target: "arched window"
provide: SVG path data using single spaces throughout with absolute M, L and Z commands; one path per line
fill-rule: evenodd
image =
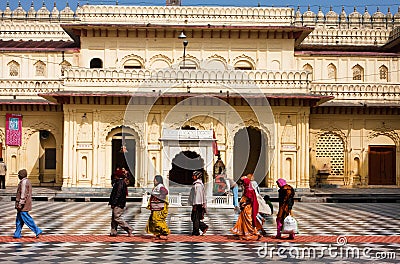
M 123 67 L 126 69 L 142 69 L 143 67 L 143 66 L 139 60 L 133 59 L 129 59 L 131 60 L 127 60 L 124 64 Z
M 20 65 L 16 61 L 12 61 L 8 63 L 9 71 L 9 75 L 13 77 L 18 77 L 19 75 L 20 69 Z
M 328 72 L 328 79 L 337 81 L 337 70 L 335 65 L 331 63 L 332 64 L 329 64 L 327 68 Z
M 388 81 L 388 69 L 385 65 L 381 65 L 383 66 L 380 66 L 379 71 L 380 80 Z
M 61 76 L 64 76 L 65 71 L 69 69 L 71 69 L 72 66 L 69 62 L 64 60 L 61 64 Z
M 313 67 L 309 64 L 308 63 L 303 66 L 303 70 L 309 72 L 310 74 L 310 79 L 313 80 Z
M 359 80 L 363 81 L 364 79 L 364 70 L 361 66 L 357 64 L 357 65 L 352 68 L 353 72 L 353 80 Z
M 45 63 L 41 61 L 37 61 L 35 64 L 35 75 L 38 76 L 45 76 L 46 66 L 46 64 Z
M 101 59 L 97 58 L 93 58 L 90 62 L 90 68 L 103 68 L 103 63 Z
M 234 66 L 234 69 L 237 70 L 253 70 L 253 67 L 251 63 L 247 61 L 243 60 L 239 60 L 241 61 L 236 62 Z

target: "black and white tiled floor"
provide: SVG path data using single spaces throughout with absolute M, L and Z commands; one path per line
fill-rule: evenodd
M 259 255 L 260 249 L 266 246 L 264 242 L 242 243 L 233 241 L 220 243 L 214 242 L 167 242 L 159 243 L 151 241 L 145 243 L 141 242 L 51 242 L 21 243 L 16 241 L 8 243 L 0 243 L 0 263 L 137 263 L 244 263 L 264 263 L 268 261 L 284 263 L 302 262 L 311 263 L 361 263 L 367 261 L 381 263 L 399 263 L 399 244 L 361 243 L 354 245 L 361 249 L 371 248 L 369 258 L 363 257 L 342 258 L 338 256 L 333 257 L 325 254 L 322 258 L 299 258 L 288 256 L 278 256 L 275 250 L 270 257 Z M 305 236 L 346 235 L 400 235 L 400 204 L 362 204 L 296 203 L 293 212 L 299 222 L 300 234 Z M 103 235 L 109 233 L 111 211 L 107 203 L 49 202 L 39 202 L 35 201 L 31 213 L 38 226 L 43 229 L 44 234 L 55 235 Z M 227 235 L 237 219 L 232 210 L 210 211 L 205 220 L 210 227 L 206 235 Z M 135 228 L 134 235 L 143 235 L 149 214 L 147 210 L 140 211 L 139 204 L 129 203 L 124 218 Z M 2 208 L 0 212 L 0 236 L 12 236 L 15 226 L 15 211 L 13 202 L 1 202 Z M 172 234 L 180 234 L 187 235 L 191 232 L 190 212 L 174 212 L 170 211 L 168 222 Z M 286 248 L 286 253 L 295 248 L 307 248 L 330 247 L 328 243 L 300 243 L 274 242 L 267 247 Z M 376 252 L 395 253 L 395 259 L 371 259 Z M 273 235 L 275 230 L 275 220 L 271 217 L 264 226 L 268 234 Z M 24 227 L 23 235 L 33 236 L 28 228 Z
M 400 235 L 400 203 L 391 204 L 385 203 L 356 204 L 306 203 L 296 203 L 293 212 L 298 221 L 301 235 Z M 106 203 L 96 202 L 87 203 L 71 202 L 34 202 L 33 209 L 30 213 L 34 218 L 37 224 L 45 233 L 54 235 L 65 234 L 69 235 L 74 234 L 78 235 L 87 234 L 109 234 L 111 212 L 110 208 Z M 229 230 L 236 221 L 237 217 L 232 210 L 210 211 L 204 220 L 210 227 L 208 233 L 221 235 L 230 234 Z M 149 216 L 149 211 L 145 209 L 140 212 L 139 204 L 129 203 L 124 217 L 135 229 L 134 234 L 145 234 L 144 230 Z M 189 234 L 191 230 L 190 211 L 184 212 L 170 212 L 168 218 L 168 224 L 173 234 Z M 15 227 L 15 210 L 12 202 L 2 202 L 2 209 L 0 213 L 0 235 L 12 235 Z M 273 217 L 266 220 L 264 227 L 269 234 L 274 234 L 275 224 Z M 24 229 L 24 233 L 31 231 Z

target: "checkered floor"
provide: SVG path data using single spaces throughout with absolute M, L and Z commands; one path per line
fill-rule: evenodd
M 321 258 L 310 256 L 296 256 L 296 252 L 302 249 L 318 251 L 322 247 L 332 246 L 326 243 L 267 242 L 241 243 L 232 239 L 232 242 L 155 242 L 150 240 L 146 242 L 61 242 L 14 242 L 0 243 L 0 263 L 130 263 L 134 262 L 147 263 L 241 263 L 245 260 L 251 263 L 264 263 L 270 260 L 286 263 L 293 262 L 322 263 L 361 263 L 386 253 L 385 258 L 379 259 L 379 263 L 399 263 L 399 244 L 377 243 L 357 243 L 348 247 L 355 246 L 360 250 L 367 248 L 369 253 L 367 256 L 345 256 L 338 251 L 330 256 L 326 251 Z M 330 204 L 296 203 L 293 212 L 299 223 L 300 236 L 325 236 L 340 235 L 375 236 L 379 235 L 392 236 L 400 236 L 400 204 Z M 50 202 L 41 202 L 35 201 L 31 213 L 38 226 L 44 231 L 44 235 L 107 235 L 109 231 L 111 210 L 106 203 Z M 237 216 L 230 210 L 210 211 L 205 220 L 210 227 L 206 236 L 219 235 L 230 235 L 229 229 L 234 225 Z M 124 218 L 135 228 L 134 235 L 144 235 L 149 212 L 145 209 L 141 212 L 138 204 L 129 203 Z M 175 212 L 171 211 L 167 219 L 172 234 L 189 235 L 191 231 L 190 212 Z M 2 202 L 0 236 L 12 236 L 15 226 L 15 213 L 13 202 Z M 269 235 L 274 235 L 275 227 L 272 216 L 264 226 Z M 33 232 L 24 226 L 23 236 L 33 236 Z M 278 255 L 277 248 L 285 249 L 286 254 Z M 264 255 L 266 245 L 269 253 Z
M 366 204 L 340 204 L 323 203 L 319 204 L 311 203 L 296 203 L 293 212 L 298 221 L 301 235 L 400 235 L 400 204 L 380 204 L 376 203 Z M 31 214 L 40 228 L 47 234 L 74 234 L 78 235 L 87 234 L 109 234 L 111 211 L 108 205 L 100 202 L 85 203 L 73 202 L 69 203 L 57 202 L 34 202 Z M 204 221 L 210 226 L 208 234 L 228 235 L 230 229 L 236 221 L 237 217 L 232 210 L 222 210 L 218 211 L 210 211 Z M 149 211 L 143 208 L 142 213 L 138 204 L 130 203 L 125 213 L 125 218 L 132 226 L 136 235 L 145 234 L 144 230 L 149 216 Z M 170 211 L 168 218 L 168 224 L 173 234 L 191 234 L 190 212 L 174 212 Z M 13 202 L 2 202 L 0 235 L 12 235 L 15 227 L 15 211 Z M 274 219 L 270 217 L 266 222 L 264 227 L 268 234 L 273 235 L 275 231 Z M 25 228 L 22 233 L 30 234 L 29 230 Z M 274 204 L 275 209 L 278 204 Z

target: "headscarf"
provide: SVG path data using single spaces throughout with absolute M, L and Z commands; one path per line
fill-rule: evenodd
M 286 185 L 287 184 L 286 180 L 282 179 L 284 178 L 280 178 L 276 181 L 277 183 L 279 188 L 280 188 Z
M 243 181 L 244 191 L 243 195 L 250 199 L 252 207 L 252 218 L 253 226 L 256 226 L 259 207 L 255 191 L 252 187 L 250 179 L 246 178 L 244 178 Z
M 198 179 L 202 177 L 202 172 L 198 171 L 193 171 L 193 175 L 197 178 L 195 179 Z

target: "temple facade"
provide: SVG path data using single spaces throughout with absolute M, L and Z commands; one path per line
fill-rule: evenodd
M 225 165 L 227 176 L 235 179 L 252 172 L 261 186 L 273 188 L 278 178 L 283 177 L 293 186 L 300 189 L 328 185 L 355 188 L 382 186 L 400 187 L 400 10 L 396 14 L 355 10 L 351 13 L 300 11 L 285 7 L 193 7 L 170 4 L 165 6 L 82 5 L 73 10 L 68 5 L 60 11 L 56 6 L 49 10 L 44 4 L 38 11 L 32 6 L 28 11 L 21 8 L 0 10 L 0 137 L 1 155 L 8 167 L 6 182 L 7 186 L 16 186 L 18 182 L 17 171 L 25 167 L 33 184 L 37 186 L 58 186 L 64 188 L 105 188 L 111 186 L 111 176 L 116 167 L 125 167 L 134 178 L 133 186 L 151 187 L 155 175 L 160 174 L 169 179 L 171 184 L 190 184 L 192 170 L 203 169 L 208 183 L 212 181 L 213 169 L 218 154 Z

